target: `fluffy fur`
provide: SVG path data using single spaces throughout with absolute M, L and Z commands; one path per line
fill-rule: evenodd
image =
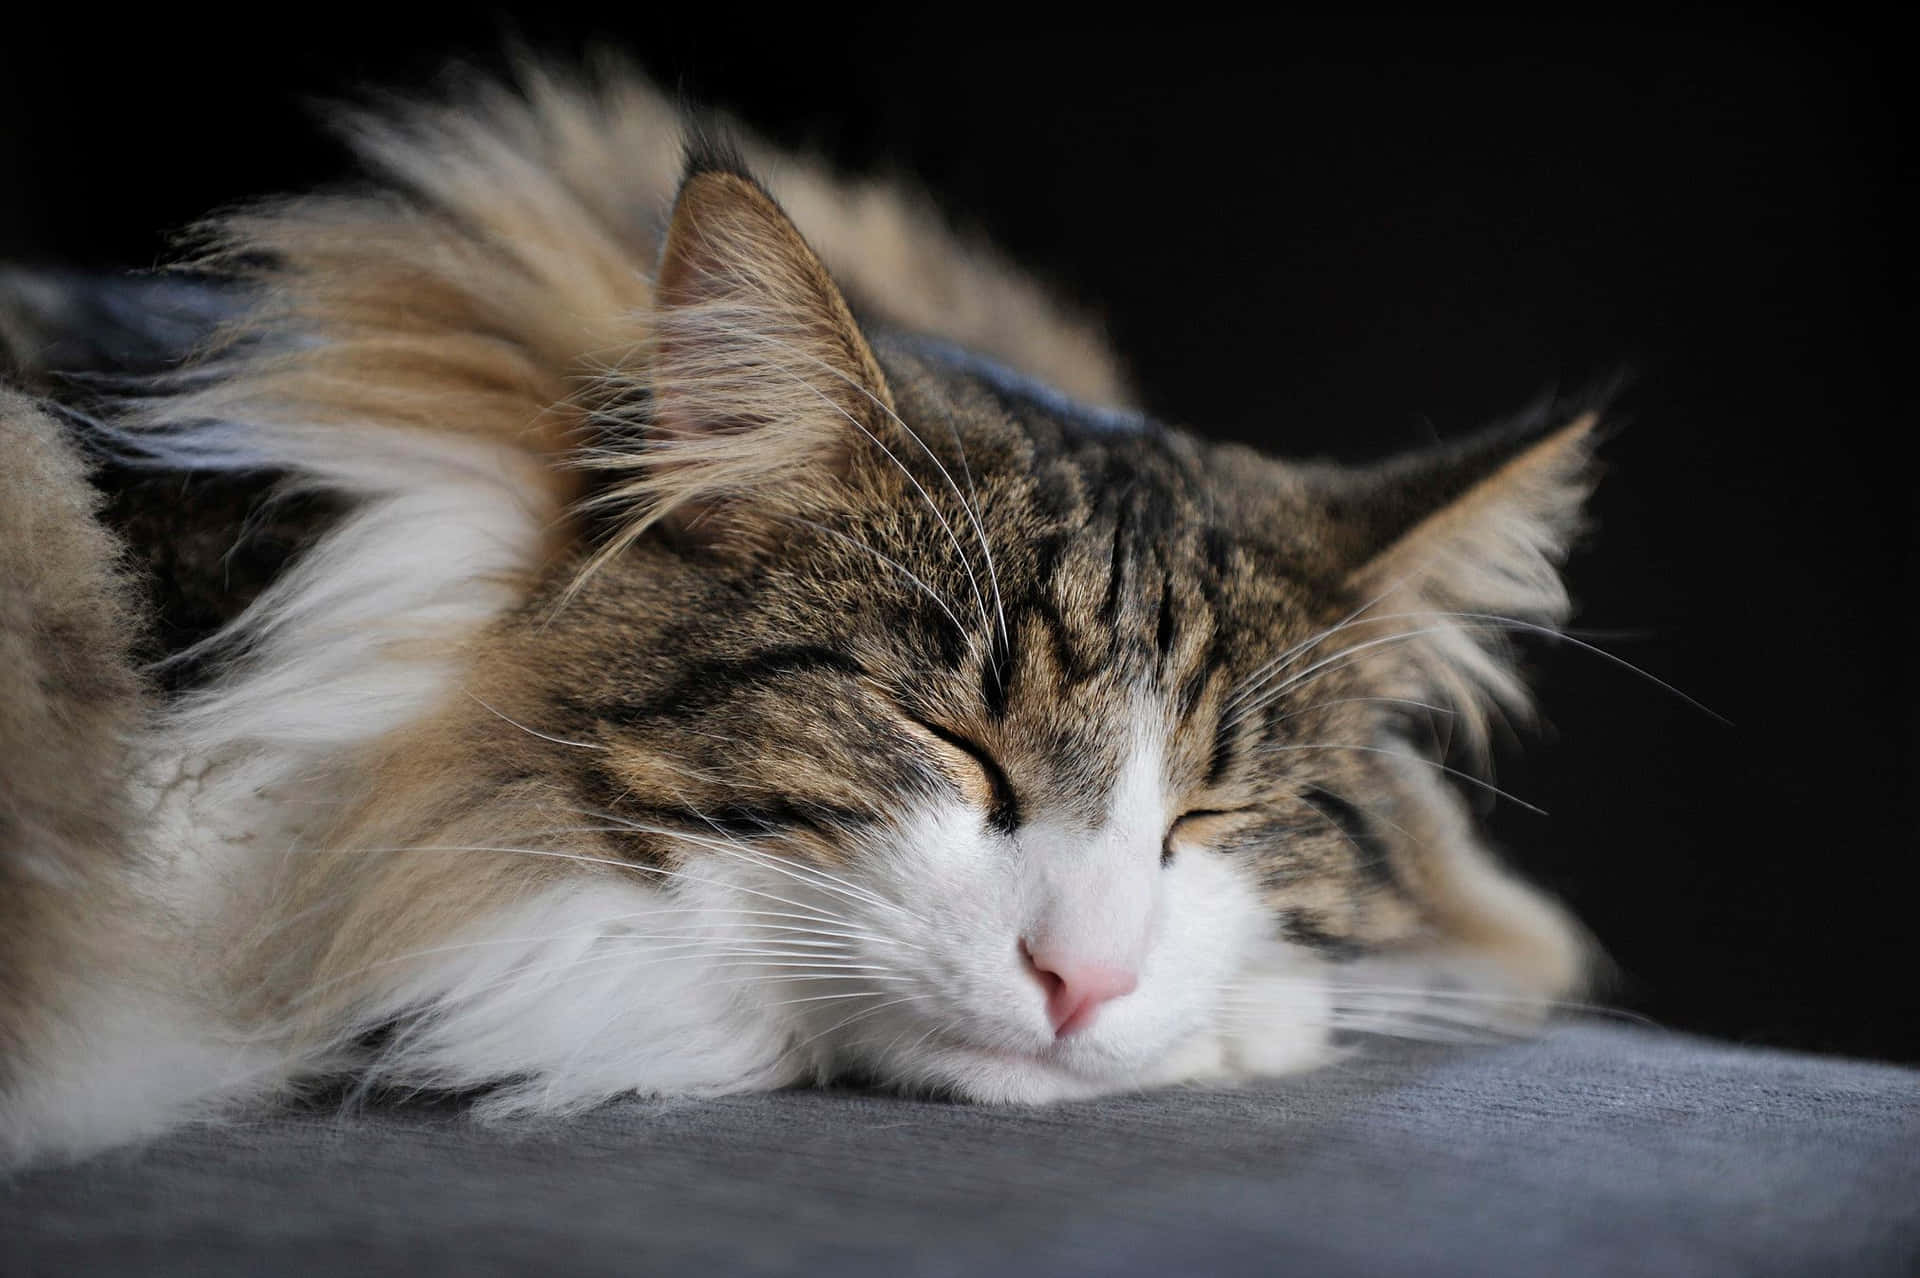
M 988 1101 L 1030 1101 L 1314 1063 L 1338 1030 L 1527 1016 L 1578 985 L 1583 947 L 1567 917 L 1486 854 L 1444 767 L 1405 728 L 1437 715 L 1476 740 L 1490 711 L 1525 707 L 1504 636 L 1566 614 L 1557 567 L 1585 491 L 1592 420 L 1540 425 L 1364 470 L 1284 464 L 1131 416 L 1119 365 L 1084 321 L 909 200 L 746 146 L 744 159 L 697 144 L 651 90 L 623 73 L 589 84 L 529 71 L 523 83 L 348 120 L 375 187 L 271 203 L 210 226 L 197 269 L 230 276 L 233 317 L 188 369 L 161 373 L 83 434 L 149 475 L 279 478 L 251 516 L 319 503 L 285 568 L 162 667 L 207 672 L 152 701 L 134 670 L 138 607 L 73 445 L 23 399 L 0 400 L 10 448 L 0 526 L 6 804 L 0 815 L 6 970 L 0 982 L 0 1145 L 16 1156 L 86 1149 L 347 1075 L 365 1086 L 475 1091 L 494 1114 L 556 1113 L 626 1092 L 727 1092 L 846 1077 Z M 1048 1014 L 1054 953 L 1127 974 L 1131 988 L 1070 1036 Z M 5 323 L 18 373 L 44 386 L 59 307 L 16 286 Z

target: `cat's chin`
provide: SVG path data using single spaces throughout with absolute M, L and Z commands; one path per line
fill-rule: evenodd
M 1293 1036 L 1287 1044 L 1265 1043 L 1259 1051 L 1247 1051 L 1247 1044 L 1210 1033 L 1197 1035 L 1144 1064 L 1121 1064 L 1107 1060 L 1077 1058 L 1073 1052 L 1048 1050 L 1032 1053 L 962 1044 L 946 1044 L 916 1053 L 914 1059 L 892 1061 L 875 1071 L 875 1081 L 904 1092 L 942 1096 L 986 1105 L 1041 1105 L 1187 1083 L 1291 1072 L 1312 1067 L 1326 1058 L 1327 1037 L 1316 1029 Z
M 1071 1068 L 1050 1054 L 1028 1054 L 985 1048 L 949 1046 L 922 1054 L 912 1062 L 896 1062 L 890 1082 L 905 1091 L 939 1095 L 981 1104 L 1033 1105 L 1088 1098 L 1151 1085 L 1151 1079 L 1137 1072 L 1117 1070 L 1087 1071 Z
M 1250 1026 L 1228 1035 L 1209 1033 L 1189 1038 L 1172 1050 L 1142 1066 L 1127 1067 L 1074 1060 L 1070 1055 L 1049 1053 L 1035 1055 L 964 1047 L 944 1049 L 932 1064 L 945 1079 L 936 1089 L 976 1103 L 1021 1105 L 1060 1102 L 1186 1083 L 1225 1082 L 1306 1072 L 1329 1062 L 1337 1053 L 1325 1024 L 1292 1022 Z

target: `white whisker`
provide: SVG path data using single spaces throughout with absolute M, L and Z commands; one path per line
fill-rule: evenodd
M 855 548 L 866 552 L 908 579 L 939 607 L 959 635 L 966 639 L 971 650 L 977 650 L 977 640 L 960 621 L 946 600 L 923 580 L 907 568 L 870 545 L 821 523 L 791 515 L 785 515 L 787 520 L 833 537 Z
M 594 743 L 569 740 L 538 731 L 513 719 L 468 689 L 462 689 L 467 696 L 492 714 L 523 732 L 536 738 L 557 744 L 584 749 L 605 750 L 604 746 Z
M 1412 752 L 1376 746 L 1342 743 L 1304 743 L 1300 744 L 1274 744 L 1257 747 L 1261 753 L 1281 753 L 1301 751 L 1348 750 L 1379 754 L 1432 768 L 1504 799 L 1530 812 L 1543 816 L 1550 815 L 1546 810 L 1504 790 L 1475 775 Z
M 898 904 L 815 866 L 798 864 L 769 854 L 724 834 L 717 839 L 631 820 L 612 813 L 583 811 L 582 815 L 595 816 L 615 823 L 614 831 L 625 830 L 684 840 L 705 849 L 722 853 L 775 872 L 802 884 L 847 899 L 890 911 L 918 922 L 918 916 Z M 696 809 L 690 809 L 703 818 L 714 824 Z

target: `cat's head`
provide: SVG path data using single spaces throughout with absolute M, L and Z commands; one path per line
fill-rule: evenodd
M 775 200 L 731 163 L 695 163 L 680 194 L 660 265 L 652 345 L 595 386 L 598 540 L 561 564 L 520 615 L 511 657 L 497 662 L 487 706 L 535 735 L 475 714 L 546 788 L 598 822 L 605 856 L 649 868 L 663 889 L 738 917 L 744 1000 L 760 1000 L 816 1069 L 983 1098 L 1046 1099 L 1225 1068 L 1274 1069 L 1313 1059 L 1330 1031 L 1408 1008 L 1397 991 L 1445 986 L 1468 1007 L 1508 1009 L 1560 996 L 1579 981 L 1581 944 L 1562 913 L 1488 859 L 1434 741 L 1477 741 L 1490 714 L 1525 709 L 1505 639 L 1515 628 L 1553 623 L 1568 605 L 1555 568 L 1585 492 L 1591 421 L 1501 432 L 1365 469 L 1287 464 L 1113 410 L 1085 408 L 995 363 L 860 322 Z

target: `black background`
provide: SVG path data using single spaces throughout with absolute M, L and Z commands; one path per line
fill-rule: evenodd
M 727 6 L 552 5 L 514 12 L 250 6 L 249 26 L 152 12 L 130 18 L 81 5 L 0 41 L 0 258 L 142 267 L 164 259 L 167 234 L 213 206 L 343 175 L 347 161 L 314 123 L 312 99 L 371 85 L 422 87 L 450 55 L 496 66 L 507 38 L 569 56 L 598 41 L 624 48 L 668 84 L 854 168 L 901 172 L 1105 317 L 1151 408 L 1166 418 L 1282 452 L 1363 459 L 1470 428 L 1535 398 L 1631 372 L 1589 543 L 1570 564 L 1583 628 L 1732 721 L 1727 727 L 1632 674 L 1569 648 L 1534 649 L 1550 731 L 1502 755 L 1498 780 L 1552 814 L 1496 809 L 1492 827 L 1515 858 L 1574 903 L 1620 966 L 1612 1000 L 1673 1026 L 1758 1042 L 1920 1061 L 1920 1002 L 1912 953 L 1916 646 L 1909 586 L 1915 538 L 1907 378 L 1911 288 L 1891 230 L 1899 159 L 1885 31 L 1780 12 L 1523 24 L 1373 11 L 1248 27 L 1137 25 L 1107 15 L 1081 25 L 952 5 L 924 14 L 801 6 L 766 16 Z

